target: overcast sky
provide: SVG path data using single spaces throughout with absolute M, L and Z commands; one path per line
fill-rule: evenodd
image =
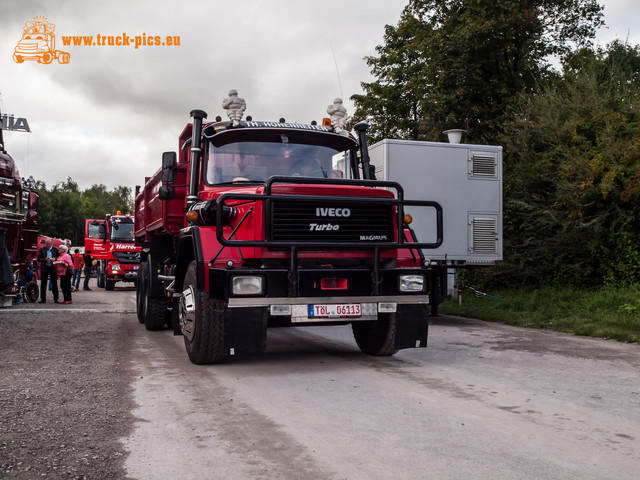
M 360 82 L 373 79 L 363 57 L 375 54 L 375 46 L 382 44 L 385 24 L 396 24 L 407 0 L 320 0 L 249 0 L 230 2 L 215 0 L 114 0 L 106 1 L 1 0 L 0 19 L 0 111 L 26 118 L 33 133 L 3 132 L 7 151 L 14 157 L 22 176 L 45 181 L 49 188 L 70 176 L 83 190 L 94 184 L 104 184 L 110 189 L 121 184 L 133 188 L 158 169 L 162 152 L 177 149 L 177 139 L 193 108 L 205 109 L 211 119 L 224 114 L 221 103 L 233 87 L 247 101 L 247 114 L 258 120 L 276 120 L 283 116 L 287 121 L 305 123 L 326 117 L 326 107 L 341 95 L 350 114 L 354 109 L 348 97 L 361 91 Z M 57 49 L 70 53 L 70 63 L 44 65 L 30 60 L 17 65 L 12 56 L 25 22 L 41 15 L 56 26 Z M 634 45 L 640 44 L 640 4 L 635 0 L 608 0 L 599 2 L 605 6 L 606 27 L 600 30 L 597 42 L 603 46 L 616 38 Z M 126 33 L 131 39 L 131 46 L 62 46 L 62 36 L 95 36 L 100 35 L 119 37 Z M 144 35 L 180 37 L 180 46 L 141 46 L 136 50 L 134 37 Z

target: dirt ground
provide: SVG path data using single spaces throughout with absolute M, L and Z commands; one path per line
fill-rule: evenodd
M 94 313 L 74 306 L 73 310 L 60 305 L 35 305 L 30 308 L 47 307 L 32 313 L 16 307 L 13 314 L 5 312 L 0 313 L 0 477 L 23 479 L 47 478 L 82 479 L 122 479 L 127 477 L 123 465 L 126 454 L 120 439 L 132 431 L 135 418 L 130 413 L 134 405 L 130 386 L 129 343 L 131 338 L 126 329 L 140 328 L 129 313 Z

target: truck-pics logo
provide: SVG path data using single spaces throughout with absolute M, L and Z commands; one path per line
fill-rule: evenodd
M 16 63 L 22 63 L 26 60 L 35 60 L 39 63 L 44 64 L 50 64 L 56 58 L 60 64 L 68 64 L 70 60 L 70 53 L 56 50 L 55 25 L 47 21 L 47 17 L 38 16 L 32 21 L 25 22 L 22 38 L 18 42 L 14 51 L 13 58 Z

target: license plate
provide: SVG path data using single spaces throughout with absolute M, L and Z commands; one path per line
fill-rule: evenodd
M 353 317 L 361 317 L 361 304 L 313 304 L 315 305 L 308 305 L 309 317 L 330 317 L 334 318 Z

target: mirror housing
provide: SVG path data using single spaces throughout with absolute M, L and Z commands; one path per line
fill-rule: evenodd
M 164 152 L 162 155 L 162 181 L 163 185 L 170 185 L 176 182 L 176 175 L 177 157 L 175 152 Z
M 107 234 L 106 227 L 105 223 L 100 222 L 98 228 L 98 232 L 99 238 L 103 239 L 104 242 L 106 242 Z
M 159 187 L 158 196 L 160 200 L 172 200 L 175 196 L 175 187 L 167 185 L 163 185 Z
M 37 193 L 33 192 L 29 192 L 28 208 L 31 210 L 37 210 L 38 208 L 38 201 L 39 197 Z

